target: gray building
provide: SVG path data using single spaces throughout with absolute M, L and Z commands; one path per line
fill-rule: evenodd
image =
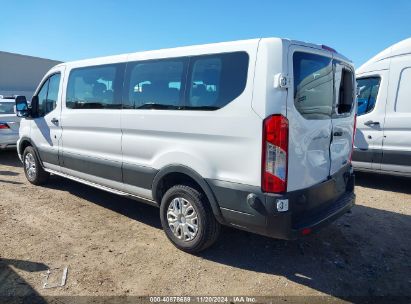
M 62 62 L 46 59 L 35 57 L 0 51 L 0 95 L 8 96 L 17 95 L 25 95 L 30 100 L 41 79 L 50 68 Z

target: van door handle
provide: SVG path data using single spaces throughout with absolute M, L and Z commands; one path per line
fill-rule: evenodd
M 343 134 L 343 132 L 341 131 L 336 131 L 333 133 L 334 134 L 332 135 L 337 137 L 338 136 L 342 136 Z
M 52 118 L 51 121 L 53 124 L 58 124 L 59 120 L 56 118 Z
M 373 126 L 380 125 L 380 123 L 379 122 L 375 122 L 371 120 L 367 121 L 364 123 L 364 125 L 369 126 Z

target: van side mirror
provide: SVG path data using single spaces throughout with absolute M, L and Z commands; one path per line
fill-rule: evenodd
M 17 96 L 15 97 L 15 101 L 16 115 L 19 117 L 28 117 L 30 116 L 30 112 L 27 101 L 25 96 Z

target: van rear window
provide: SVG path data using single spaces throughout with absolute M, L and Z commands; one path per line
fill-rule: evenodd
M 340 62 L 335 60 L 334 63 L 334 70 L 335 96 L 336 102 L 335 113 L 336 117 L 340 115 L 346 115 L 350 113 L 354 105 L 355 95 L 355 81 L 354 72 L 352 69 Z
M 294 104 L 296 108 L 305 119 L 326 119 L 331 117 L 333 105 L 333 71 L 332 58 L 330 58 L 314 54 L 299 52 L 293 54 L 294 91 Z
M 200 110 L 215 110 L 223 107 L 235 99 L 242 93 L 246 86 L 249 59 L 247 53 L 243 52 L 230 53 L 211 55 L 192 57 L 190 61 L 190 66 L 189 73 L 190 77 L 189 88 L 189 95 L 185 105 L 187 109 Z

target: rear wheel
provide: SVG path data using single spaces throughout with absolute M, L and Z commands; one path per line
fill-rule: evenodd
M 38 158 L 36 153 L 33 147 L 29 146 L 25 148 L 23 155 L 23 160 L 24 170 L 27 180 L 31 183 L 35 185 L 41 185 L 47 182 L 50 174 L 43 169 Z
M 167 236 L 176 247 L 184 251 L 192 253 L 200 252 L 213 244 L 217 240 L 220 230 L 220 225 L 215 218 L 213 213 L 205 196 L 197 190 L 191 187 L 183 185 L 176 185 L 169 189 L 164 195 L 161 203 L 160 212 L 162 226 Z

